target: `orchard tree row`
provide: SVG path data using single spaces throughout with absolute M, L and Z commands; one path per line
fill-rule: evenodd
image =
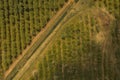
M 56 13 L 59 9 L 61 9 L 67 0 L 0 0 L 0 69 L 2 69 L 4 71 L 8 69 L 9 67 L 20 54 L 22 54 L 23 50 L 28 46 L 29 46 L 33 38 L 44 28 L 47 23 Z
M 120 1 L 118 0 L 94 0 L 96 3 L 97 7 L 105 7 L 107 11 L 103 11 L 99 8 L 100 10 L 98 11 L 98 8 L 96 8 L 98 12 L 98 13 L 96 11 L 94 7 L 92 13 L 88 12 L 86 12 L 82 14 L 78 17 L 70 22 L 66 24 L 61 32 L 60 36 L 57 36 L 57 38 L 53 43 L 52 45 L 48 46 L 44 54 L 39 62 L 38 67 L 38 71 L 35 72 L 30 79 L 31 80 L 41 79 L 44 80 L 93 80 L 106 80 L 104 79 L 111 80 L 119 80 L 120 78 L 119 74 L 120 74 L 120 47 L 119 41 L 116 40 L 116 38 L 120 38 L 116 36 L 116 27 L 120 27 L 115 25 L 118 23 L 113 22 L 120 21 Z M 112 16 L 116 18 L 116 21 L 113 20 L 109 17 Z

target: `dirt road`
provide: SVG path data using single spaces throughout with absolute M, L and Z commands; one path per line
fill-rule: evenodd
M 72 3 L 72 1 L 70 1 L 55 15 L 57 16 L 54 16 L 46 26 L 46 27 L 43 31 L 39 33 L 33 41 L 35 42 L 33 43 L 32 44 L 25 52 L 24 50 L 24 54 L 17 60 L 19 61 L 15 61 L 17 62 L 10 68 L 11 69 L 7 71 L 5 76 L 5 80 L 11 80 L 19 71 L 19 73 L 22 72 L 22 68 L 25 64 L 26 69 L 28 68 L 30 63 L 32 63 L 39 53 L 39 52 L 36 52 L 36 54 L 34 53 L 37 49 L 38 51 L 38 47 L 41 46 L 39 51 L 42 50 L 43 50 L 44 47 L 42 47 L 48 44 L 44 42 L 47 38 L 48 40 L 47 42 L 49 42 L 49 37 L 47 36 L 50 36 L 51 33 L 51 36 L 53 31 L 56 27 L 66 14 L 67 11 L 70 7 Z M 17 80 L 20 78 L 17 78 L 13 80 Z

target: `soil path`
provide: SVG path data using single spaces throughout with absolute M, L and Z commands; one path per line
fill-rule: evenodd
M 45 42 L 43 48 L 42 45 L 43 43 L 50 34 L 53 35 L 51 34 L 52 32 L 62 19 L 65 15 L 67 10 L 68 10 L 73 2 L 73 0 L 70 0 L 69 2 L 65 4 L 63 8 L 50 20 L 46 26 L 45 29 L 42 30 L 33 40 L 30 46 L 28 46 L 26 50 L 23 51 L 22 55 L 20 55 L 16 61 L 11 65 L 8 71 L 6 71 L 5 76 L 5 80 L 10 80 L 18 73 L 20 69 L 22 70 L 21 68 L 25 65 L 28 60 L 30 61 L 31 60 L 33 61 L 35 59 L 39 53 L 39 52 L 33 55 L 33 54 L 37 49 L 40 45 L 41 47 L 40 49 L 42 50 L 46 43 Z M 25 66 L 28 67 L 29 67 L 29 65 Z

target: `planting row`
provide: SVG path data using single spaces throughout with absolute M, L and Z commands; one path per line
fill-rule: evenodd
M 17 0 L 19 1 L 13 0 L 0 0 L 0 70 L 2 69 L 3 72 L 8 69 L 11 64 L 23 51 L 27 46 L 29 46 L 32 40 L 45 26 L 50 19 L 55 15 L 58 10 L 62 8 L 65 2 L 67 2 L 67 0 L 33 0 Z M 0 73 L 2 73 L 1 71 Z
M 32 72 L 32 78 L 31 76 L 30 80 L 35 80 L 39 79 L 44 80 L 106 80 L 104 79 L 111 80 L 119 80 L 120 78 L 119 76 L 120 72 L 120 67 L 119 69 L 120 63 L 119 64 L 120 59 L 119 50 L 117 50 L 117 46 L 119 46 L 119 42 L 114 39 L 118 37 L 114 36 L 116 27 L 115 26 L 114 21 L 111 17 L 111 14 L 107 13 L 107 11 L 104 11 L 93 8 L 94 9 L 92 12 L 92 14 L 90 11 L 83 14 L 74 19 L 66 24 L 63 29 L 61 33 L 53 43 L 53 44 L 49 46 L 47 50 L 45 51 L 45 55 L 43 56 L 39 62 L 38 69 L 38 71 Z M 116 17 L 117 16 L 116 12 L 113 12 L 113 18 L 115 14 Z M 93 13 L 93 11 L 95 12 L 96 10 L 96 14 Z M 118 8 L 116 11 L 119 12 Z M 111 1 L 113 0 L 108 0 Z M 102 1 L 104 0 L 100 0 Z M 112 29 L 111 27 L 112 25 Z

